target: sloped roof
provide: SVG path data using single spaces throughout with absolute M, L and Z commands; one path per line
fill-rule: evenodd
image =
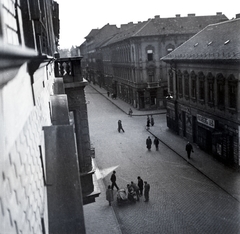
M 134 24 L 133 26 L 126 30 L 124 30 L 116 34 L 114 37 L 104 44 L 104 46 L 118 42 L 134 36 L 139 30 L 143 30 L 141 29 L 147 26 L 146 25 L 150 22 L 148 21 L 143 21 L 145 22 L 141 22 L 137 24 Z
M 175 34 L 173 35 L 180 34 L 194 34 L 198 32 L 208 25 L 214 23 L 216 23 L 228 20 L 228 19 L 225 15 L 219 14 L 220 15 L 204 16 L 193 16 L 183 17 L 167 18 L 163 18 L 157 17 L 159 18 L 150 19 L 147 21 L 141 22 L 135 25 L 129 29 L 124 31 L 120 32 L 111 39 L 108 43 L 103 45 L 108 45 L 123 40 L 133 37 L 154 36 L 168 35 Z
M 208 26 L 188 40 L 169 54 L 162 58 L 163 61 L 184 60 L 240 60 L 240 19 L 236 19 L 220 23 L 212 24 Z
M 89 38 L 93 37 L 98 33 L 99 29 L 92 29 L 90 32 L 85 38 Z

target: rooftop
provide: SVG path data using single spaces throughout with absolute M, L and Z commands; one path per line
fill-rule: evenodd
M 223 22 L 209 25 L 188 40 L 172 52 L 166 56 L 162 58 L 163 61 L 184 60 L 240 60 L 240 19 L 234 19 Z

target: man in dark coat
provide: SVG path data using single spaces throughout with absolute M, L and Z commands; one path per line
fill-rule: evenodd
M 150 185 L 146 182 L 148 181 L 144 181 L 144 192 L 145 202 L 149 201 L 149 197 Z
M 191 153 L 192 152 L 194 152 L 193 149 L 192 145 L 191 145 L 189 141 L 186 145 L 186 148 L 188 159 L 190 159 Z
M 146 140 L 146 145 L 149 151 L 150 150 L 151 150 L 152 141 L 149 135 L 148 138 Z
M 147 126 L 146 124 L 147 130 L 149 130 L 150 126 L 150 119 L 148 115 L 147 118 Z
M 152 115 L 151 116 L 151 126 L 154 126 L 154 119 Z
M 139 175 L 137 178 L 138 180 L 138 184 L 140 195 L 141 197 L 143 194 L 143 181 Z
M 122 124 L 121 120 L 118 120 L 118 131 L 120 134 L 121 129 L 124 133 L 125 132 L 122 126 Z
M 155 148 L 156 146 L 156 151 L 158 151 L 158 149 L 159 141 L 157 137 L 155 137 L 154 142 Z
M 113 171 L 113 174 L 112 174 L 110 179 L 112 183 L 112 186 L 111 187 L 113 191 L 114 185 L 117 189 L 118 191 L 119 189 L 119 188 L 116 183 L 116 174 L 115 176 L 116 172 L 117 171 Z

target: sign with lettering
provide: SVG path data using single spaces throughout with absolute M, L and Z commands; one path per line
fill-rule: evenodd
M 205 117 L 201 115 L 197 114 L 197 120 L 198 122 L 203 124 L 211 128 L 215 128 L 215 121 L 212 119 Z

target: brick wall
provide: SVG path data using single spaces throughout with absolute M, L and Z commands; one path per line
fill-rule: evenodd
M 50 115 L 50 95 L 52 92 L 53 72 L 53 68 L 51 64 L 47 67 L 43 65 L 34 75 L 34 79 L 33 90 L 31 86 L 31 80 L 27 71 L 27 67 L 25 63 L 21 68 L 15 78 L 5 86 L 0 88 L 0 142 L 0 189 L 0 234 L 15 233 L 43 233 L 43 227 L 48 234 L 47 196 L 46 189 L 44 185 L 42 164 L 40 156 L 42 151 L 43 166 L 45 165 L 44 158 L 44 137 L 42 127 L 47 126 L 51 124 Z M 32 89 L 34 93 L 33 97 Z

